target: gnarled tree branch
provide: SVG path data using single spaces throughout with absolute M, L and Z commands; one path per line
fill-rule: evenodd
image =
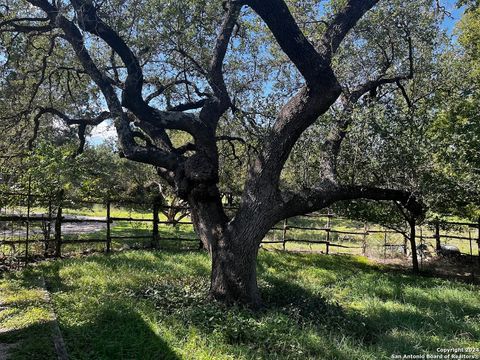
M 411 192 L 406 190 L 363 186 L 334 186 L 330 187 L 324 187 L 317 189 L 308 189 L 295 194 L 284 194 L 286 199 L 282 208 L 282 215 L 286 217 L 290 217 L 315 211 L 329 206 L 338 201 L 344 201 L 362 199 L 380 201 L 394 201 L 399 203 L 408 210 L 413 215 L 418 216 L 422 215 L 425 210 L 423 203 Z

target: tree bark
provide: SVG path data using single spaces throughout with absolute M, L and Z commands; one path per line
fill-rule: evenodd
M 192 218 L 196 232 L 205 248 L 210 254 L 212 263 L 211 282 L 209 297 L 227 304 L 239 303 L 255 309 L 261 307 L 261 298 L 257 283 L 256 264 L 259 245 L 270 226 L 261 226 L 255 221 L 249 221 L 242 223 L 239 227 L 232 226 L 224 213 L 219 194 L 211 198 L 198 198 L 193 195 L 189 200 L 192 211 Z M 257 213 L 256 218 L 262 222 L 266 220 L 265 214 Z
M 261 307 L 261 298 L 257 283 L 256 264 L 258 250 L 258 246 L 242 246 L 242 242 L 237 239 L 234 240 L 227 237 L 218 241 L 215 245 L 212 254 L 212 268 L 211 277 L 210 298 L 218 300 L 228 304 L 237 303 L 245 304 L 250 307 L 255 309 Z
M 409 220 L 410 230 L 410 241 L 412 254 L 412 258 L 413 272 L 418 274 L 419 270 L 418 259 L 417 255 L 416 240 L 416 228 L 415 230 L 416 223 L 415 218 Z

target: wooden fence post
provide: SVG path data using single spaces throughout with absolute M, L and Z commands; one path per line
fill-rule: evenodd
M 151 247 L 154 248 L 158 248 L 159 244 L 159 207 L 158 202 L 154 202 L 153 207 L 153 223 L 152 238 L 152 242 Z
M 48 207 L 48 219 L 45 225 L 45 232 L 44 236 L 45 240 L 44 251 L 45 258 L 48 254 L 51 247 L 50 244 L 52 216 L 52 202 L 51 198 L 49 198 Z
M 365 222 L 364 227 L 363 241 L 362 246 L 362 255 L 364 255 L 366 254 L 367 240 L 368 228 L 368 224 L 369 223 Z
M 413 270 L 414 274 L 419 272 L 419 268 L 416 245 L 416 219 L 417 218 L 413 217 L 408 220 L 410 227 L 410 243 L 412 259 Z
M 109 253 L 111 252 L 111 206 L 110 201 L 107 201 L 106 206 L 106 220 L 107 222 L 106 227 L 107 225 L 106 232 L 106 252 Z
M 480 218 L 479 216 L 477 226 L 478 230 L 477 235 L 477 245 L 478 257 L 478 261 L 480 265 Z
M 435 231 L 436 249 L 437 251 L 441 250 L 440 233 L 439 221 L 438 216 L 435 221 Z
M 423 268 L 423 258 L 424 254 L 423 245 L 424 241 L 423 240 L 423 230 L 421 225 L 419 229 L 420 231 L 420 246 L 421 244 L 420 250 L 421 248 L 420 255 L 420 268 L 424 269 Z M 416 248 L 415 251 L 417 251 Z
M 330 209 L 328 209 L 327 218 L 327 222 L 325 232 L 326 230 L 326 254 L 328 255 L 330 251 L 330 240 L 331 222 L 331 214 Z
M 385 233 L 384 231 L 384 259 L 386 259 L 387 243 L 387 231 L 388 230 L 384 229 Z
M 55 240 L 56 246 L 55 257 L 61 257 L 62 237 L 61 231 L 62 217 L 62 206 L 61 202 L 59 202 L 55 222 Z
M 284 252 L 286 249 L 286 235 L 288 228 L 288 219 L 284 219 L 282 234 L 283 250 Z
M 470 254 L 470 258 L 473 263 L 473 254 L 472 237 L 471 230 L 469 227 L 469 240 Z
M 27 212 L 26 227 L 25 248 L 25 265 L 28 265 L 29 249 L 29 240 L 30 224 L 30 220 L 31 200 L 31 178 L 30 176 L 28 185 L 27 206 Z

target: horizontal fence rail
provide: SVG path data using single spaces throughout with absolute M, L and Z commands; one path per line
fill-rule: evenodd
M 158 248 L 166 241 L 196 243 L 201 246 L 198 237 L 190 237 L 181 232 L 176 236 L 164 235 L 160 230 L 165 230 L 163 226 L 182 227 L 189 227 L 189 232 L 193 234 L 193 222 L 189 221 L 189 209 L 184 206 L 161 206 L 157 204 L 142 204 L 137 202 L 115 201 L 82 201 L 71 199 L 59 199 L 45 197 L 35 194 L 0 192 L 0 195 L 9 200 L 4 204 L 0 204 L 0 235 L 3 230 L 3 240 L 0 236 L 0 246 L 15 247 L 23 244 L 23 254 L 16 253 L 17 260 L 23 257 L 24 264 L 31 260 L 31 246 L 43 245 L 45 255 L 61 257 L 65 246 L 80 244 L 101 244 L 106 252 L 112 251 L 112 240 L 143 240 L 149 247 Z M 361 254 L 366 255 L 369 247 L 371 236 L 383 237 L 381 244 L 385 258 L 387 251 L 400 251 L 407 255 L 408 248 L 406 236 L 401 243 L 392 243 L 387 236 L 404 233 L 390 229 L 377 226 L 370 227 L 365 223 L 352 229 L 335 227 L 333 221 L 354 221 L 330 212 L 326 213 L 316 212 L 285 220 L 271 228 L 270 232 L 280 232 L 280 236 L 267 237 L 262 241 L 263 245 L 280 245 L 285 251 L 288 244 L 299 244 L 322 245 L 325 253 L 329 254 L 332 248 L 352 250 L 360 250 Z M 463 254 L 473 256 L 474 248 L 473 244 L 477 243 L 477 255 L 480 263 L 480 218 L 478 222 L 450 222 L 437 220 L 423 224 L 429 229 L 430 233 L 421 230 L 416 234 L 422 245 L 425 240 L 435 240 L 436 248 L 450 239 L 469 242 L 469 251 Z M 78 207 L 100 205 L 106 216 L 91 216 L 67 214 L 68 204 L 73 204 L 76 200 Z M 143 217 L 133 216 L 112 216 L 112 205 L 120 207 L 138 205 L 142 212 Z M 77 234 L 67 227 L 76 224 L 101 225 L 102 232 L 97 235 L 98 229 L 82 234 Z M 453 226 L 461 226 L 468 227 L 468 236 L 449 234 L 446 229 Z M 178 219 L 163 220 L 160 216 L 167 210 L 173 210 L 182 216 Z M 116 225 L 128 222 L 126 230 L 130 230 L 134 233 L 117 234 Z M 325 219 L 325 225 L 302 224 L 300 220 L 320 223 L 319 219 Z M 235 210 L 234 206 L 227 206 L 227 210 Z M 310 234 L 312 238 L 302 237 L 306 233 Z M 79 235 L 90 236 L 84 238 Z M 42 207 L 42 212 L 37 211 Z

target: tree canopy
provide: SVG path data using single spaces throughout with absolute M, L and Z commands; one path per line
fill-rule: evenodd
M 176 196 L 189 203 L 197 233 L 212 256 L 212 296 L 226 301 L 241 301 L 258 306 L 260 299 L 256 283 L 255 262 L 260 240 L 274 224 L 285 218 L 321 209 L 341 201 L 361 199 L 394 201 L 415 218 L 423 215 L 426 204 L 439 211 L 472 204 L 476 200 L 478 159 L 475 151 L 477 130 L 475 72 L 465 68 L 466 64 L 478 64 L 476 28 L 478 6 L 471 2 L 460 29 L 463 54 L 441 25 L 448 13 L 439 1 L 421 0 L 410 1 L 346 0 L 317 1 L 293 0 L 234 0 L 215 3 L 199 0 L 185 0 L 172 2 L 123 0 L 91 1 L 8 0 L 0 3 L 0 64 L 1 68 L 0 123 L 4 136 L 0 144 L 8 160 L 43 143 L 41 139 L 64 124 L 78 134 L 76 156 L 83 154 L 89 130 L 108 121 L 117 129 L 119 155 L 131 161 L 152 165 L 159 177 L 171 186 Z M 220 190 L 241 194 L 237 212 L 231 217 L 224 212 Z M 448 202 L 443 195 L 445 188 L 457 190 Z

